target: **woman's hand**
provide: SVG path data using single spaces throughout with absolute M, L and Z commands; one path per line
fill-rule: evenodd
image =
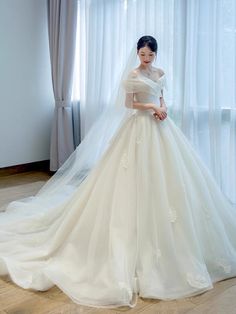
M 167 116 L 167 109 L 164 107 L 158 107 L 154 106 L 152 109 L 154 110 L 153 116 L 158 120 L 164 120 Z

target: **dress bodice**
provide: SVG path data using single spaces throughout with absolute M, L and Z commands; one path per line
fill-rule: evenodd
M 138 102 L 145 103 L 151 102 L 152 103 L 158 104 L 159 102 L 159 98 L 162 94 L 163 87 L 164 88 L 166 88 L 166 79 L 165 74 L 155 80 L 154 78 L 150 78 L 144 75 L 139 71 L 138 70 L 134 70 L 132 71 L 131 71 L 127 78 L 123 83 L 125 89 L 127 94 L 133 94 L 133 100 Z
M 134 94 L 134 100 L 135 102 L 146 103 L 150 103 L 159 104 L 158 99 L 159 101 L 158 97 L 149 93 L 139 92 L 135 93 Z

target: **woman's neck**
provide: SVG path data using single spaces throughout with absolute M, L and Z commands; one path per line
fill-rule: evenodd
M 149 64 L 147 65 L 140 64 L 139 67 L 140 70 L 142 71 L 151 73 L 153 70 L 152 65 Z

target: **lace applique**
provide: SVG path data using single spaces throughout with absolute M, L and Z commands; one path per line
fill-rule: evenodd
M 119 284 L 120 289 L 125 290 L 127 292 L 128 292 L 129 295 L 132 296 L 132 292 L 131 288 L 126 284 L 128 283 L 122 282 L 117 283 Z
M 155 257 L 156 255 L 157 259 L 161 258 L 162 254 L 160 249 L 157 249 L 155 252 Z
M 177 218 L 177 213 L 175 209 L 170 208 L 169 215 L 170 216 L 170 220 L 172 223 L 176 222 Z
M 152 256 L 155 263 L 156 263 L 156 264 L 158 268 L 159 261 L 162 256 L 161 250 L 160 249 L 156 249 L 153 253 L 153 256 Z
M 138 293 L 139 289 L 139 279 L 137 275 L 136 274 L 133 278 L 133 286 L 132 284 L 133 288 L 134 293 Z
M 141 138 L 140 137 L 136 139 L 136 144 L 140 144 L 141 142 Z
M 180 182 L 180 186 L 182 190 L 181 193 L 182 191 L 184 195 L 188 194 L 186 192 L 187 188 L 185 182 L 181 181 L 183 182 Z
M 225 273 L 228 274 L 231 272 L 231 266 L 226 259 L 222 258 L 220 258 L 216 260 L 216 264 L 221 267 L 222 267 Z
M 209 284 L 207 280 L 204 276 L 200 275 L 195 275 L 191 273 L 187 273 L 186 278 L 187 276 L 187 281 L 191 287 L 197 288 L 201 289 L 206 287 L 210 285 Z
M 124 152 L 121 159 L 121 164 L 124 169 L 127 169 L 128 167 L 128 156 L 127 152 Z

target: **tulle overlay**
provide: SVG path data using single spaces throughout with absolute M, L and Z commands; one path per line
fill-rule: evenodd
M 150 111 L 133 110 L 110 140 L 108 147 L 102 157 L 78 186 L 71 189 L 68 183 L 59 193 L 42 193 L 30 198 L 9 204 L 7 211 L 0 214 L 0 275 L 9 273 L 13 281 L 21 287 L 39 290 L 47 290 L 55 284 L 77 303 L 101 307 L 111 307 L 135 304 L 135 295 L 149 298 L 172 299 L 195 295 L 212 288 L 214 282 L 236 275 L 236 215 L 233 208 L 221 192 L 210 174 L 183 134 L 169 116 L 163 121 L 157 121 Z

